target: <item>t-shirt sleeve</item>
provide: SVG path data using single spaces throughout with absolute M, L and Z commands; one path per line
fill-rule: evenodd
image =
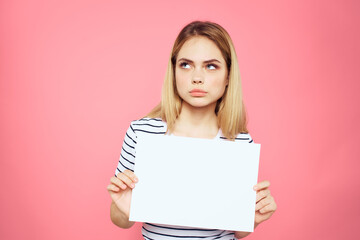
M 130 125 L 125 135 L 124 140 L 122 146 L 121 152 L 116 170 L 115 171 L 115 175 L 116 177 L 119 172 L 123 172 L 127 169 L 133 171 L 134 171 L 135 157 L 136 140 L 137 138 L 136 134 L 131 124 Z
M 249 138 L 249 143 L 254 143 L 254 142 L 250 134 L 248 134 Z

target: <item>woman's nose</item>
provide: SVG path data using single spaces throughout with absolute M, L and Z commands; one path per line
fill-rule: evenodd
M 199 78 L 193 78 L 192 81 L 193 84 L 202 84 L 203 82 L 203 80 Z
M 192 77 L 192 83 L 195 84 L 202 84 L 204 81 L 204 77 L 200 71 L 197 71 L 195 70 Z

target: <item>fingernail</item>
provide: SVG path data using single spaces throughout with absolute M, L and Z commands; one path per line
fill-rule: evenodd
M 138 180 L 135 176 L 134 181 L 137 182 L 138 182 Z
M 132 182 L 130 186 L 132 187 L 130 188 L 132 188 L 136 187 L 135 186 Z
M 253 189 L 256 190 L 259 188 L 256 186 L 254 186 Z

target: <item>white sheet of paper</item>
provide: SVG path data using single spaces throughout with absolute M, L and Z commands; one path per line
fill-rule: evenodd
M 252 188 L 257 182 L 260 148 L 260 144 L 192 138 L 174 136 L 141 134 L 137 137 L 135 172 L 139 180 L 132 192 L 132 196 L 130 212 L 130 220 L 133 221 L 192 227 L 252 232 L 254 224 L 256 193 Z

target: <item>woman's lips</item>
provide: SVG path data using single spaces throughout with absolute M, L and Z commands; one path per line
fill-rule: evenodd
M 203 90 L 199 89 L 194 89 L 190 91 L 191 96 L 197 97 L 201 97 L 206 95 L 207 92 Z

